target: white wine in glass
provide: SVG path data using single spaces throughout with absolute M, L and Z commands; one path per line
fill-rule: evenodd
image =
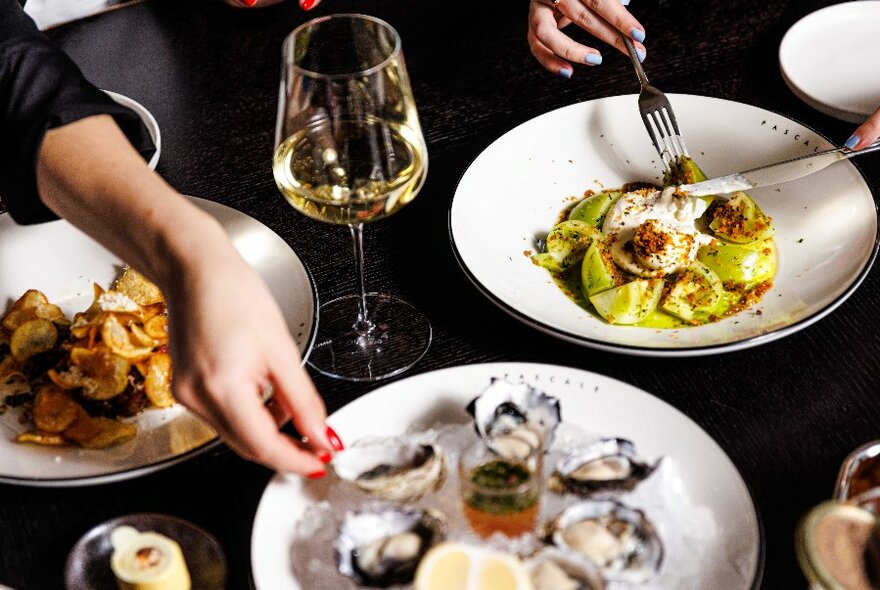
M 322 222 L 349 226 L 353 237 L 358 292 L 327 302 L 320 307 L 318 335 L 308 363 L 324 374 L 356 381 L 371 381 L 401 373 L 421 358 L 432 340 L 429 320 L 409 304 L 386 294 L 365 292 L 362 224 L 387 217 L 409 203 L 418 194 L 427 173 L 427 154 L 396 30 L 382 20 L 363 15 L 340 14 L 309 21 L 293 31 L 284 43 L 280 96 L 273 171 L 279 190 L 296 210 Z

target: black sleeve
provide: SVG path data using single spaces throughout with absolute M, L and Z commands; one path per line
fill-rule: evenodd
M 131 110 L 118 104 L 86 80 L 72 60 L 38 31 L 33 21 L 22 10 L 17 0 L 0 0 L 0 197 L 14 219 L 23 224 L 46 221 L 57 218 L 41 201 L 37 192 L 35 170 L 38 154 L 46 131 L 92 115 L 110 114 L 137 150 L 147 159 L 155 152 L 150 136 L 139 117 Z

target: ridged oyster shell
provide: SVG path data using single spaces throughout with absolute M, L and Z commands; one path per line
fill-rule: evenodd
M 404 503 L 417 501 L 427 492 L 438 489 L 444 482 L 448 470 L 445 455 L 438 445 L 421 443 L 404 437 L 373 439 L 360 442 L 335 455 L 331 464 L 337 476 L 353 484 L 365 492 L 387 500 Z
M 588 559 L 598 567 L 606 579 L 631 583 L 643 583 L 657 576 L 663 559 L 664 550 L 655 528 L 642 511 L 613 500 L 583 501 L 569 507 L 546 526 L 547 538 L 560 549 L 574 553 Z
M 606 491 L 630 491 L 654 472 L 658 463 L 650 464 L 639 457 L 632 442 L 621 438 L 605 438 L 584 449 L 575 449 L 560 459 L 548 483 L 548 488 L 558 493 L 570 492 L 574 494 L 585 495 Z
M 551 547 L 546 547 L 527 560 L 526 567 L 530 575 L 535 590 L 605 590 L 605 583 L 597 568 L 593 563 L 574 554 Z
M 340 527 L 336 545 L 339 571 L 362 585 L 384 588 L 397 584 L 408 584 L 413 580 L 417 566 L 426 552 L 445 538 L 446 532 L 445 518 L 438 512 L 393 504 L 375 504 L 346 514 Z
M 546 451 L 552 443 L 554 431 L 561 420 L 559 400 L 525 383 L 514 383 L 501 379 L 494 379 L 489 387 L 469 404 L 467 409 L 473 416 L 477 432 L 495 452 L 502 456 L 521 460 L 536 451 Z

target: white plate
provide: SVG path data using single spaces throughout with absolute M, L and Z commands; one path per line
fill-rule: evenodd
M 658 356 L 689 356 L 741 349 L 774 340 L 810 325 L 836 308 L 864 279 L 877 251 L 877 211 L 867 184 L 851 162 L 839 163 L 803 179 L 750 192 L 764 210 L 773 217 L 779 254 L 778 272 L 772 289 L 758 306 L 722 321 L 699 327 L 665 330 L 609 325 L 571 302 L 552 281 L 547 271 L 532 264 L 526 251 L 535 251 L 535 236 L 546 235 L 571 196 L 582 195 L 585 190 L 618 187 L 630 181 L 660 182 L 662 165 L 639 118 L 636 95 L 593 100 L 556 110 L 520 125 L 493 143 L 476 158 L 459 182 L 450 210 L 450 229 L 454 250 L 465 273 L 488 298 L 513 316 L 538 329 L 579 344 L 623 353 Z M 740 103 L 691 95 L 669 95 L 689 151 L 710 177 L 734 172 L 832 147 L 826 140 L 809 129 L 778 114 Z
M 158 124 L 151 112 L 138 102 L 124 95 L 107 90 L 103 91 L 119 104 L 129 108 L 135 112 L 142 120 L 150 136 L 155 147 L 155 152 L 147 164 L 151 169 L 155 169 L 159 160 L 161 149 L 161 135 Z
M 418 375 L 381 387 L 345 406 L 330 417 L 329 423 L 344 441 L 354 441 L 369 435 L 400 435 L 413 428 L 428 428 L 439 423 L 468 423 L 471 419 L 464 408 L 494 377 L 525 380 L 559 398 L 563 419 L 596 433 L 626 437 L 648 453 L 672 458 L 693 505 L 708 507 L 718 527 L 718 534 L 705 548 L 704 566 L 692 587 L 734 590 L 757 587 L 763 566 L 763 546 L 760 526 L 749 491 L 734 465 L 714 440 L 686 416 L 664 402 L 630 385 L 583 370 L 548 365 L 521 363 L 494 363 L 450 368 Z M 278 474 L 270 481 L 259 504 L 252 533 L 251 558 L 255 584 L 260 590 L 301 588 L 292 571 L 290 554 L 297 522 L 307 507 L 323 499 L 326 486 L 297 477 Z
M 137 417 L 138 435 L 134 440 L 108 449 L 98 450 L 42 447 L 15 443 L 13 438 L 23 430 L 14 409 L 0 416 L 0 482 L 39 486 L 64 486 L 87 485 L 131 478 L 169 466 L 208 448 L 217 439 L 214 431 L 181 406 L 177 405 L 169 409 L 145 411 Z M 29 226 L 16 225 L 8 214 L 0 216 L 0 311 L 4 311 L 27 289 L 34 288 L 42 291 L 70 317 L 76 312 L 86 309 L 92 300 L 92 283 L 107 286 L 117 277 L 122 266 L 118 258 L 64 220 Z M 295 338 L 303 357 L 307 357 L 313 343 L 317 319 L 317 296 L 312 278 L 304 265 L 283 239 L 255 219 L 233 209 L 204 199 L 191 198 L 195 204 L 219 220 L 244 258 L 259 272 L 280 304 L 288 326 Z
M 785 82 L 798 97 L 812 107 L 826 114 L 851 123 L 861 123 L 880 106 L 880 0 L 860 0 L 830 6 L 807 15 L 792 26 L 783 38 L 779 52 L 780 69 Z

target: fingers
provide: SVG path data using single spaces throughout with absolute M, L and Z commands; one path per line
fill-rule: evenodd
M 552 72 L 569 78 L 573 71 L 571 62 L 592 65 L 599 65 L 602 61 L 602 57 L 599 51 L 595 49 L 576 42 L 562 32 L 553 9 L 536 1 L 531 3 L 529 22 L 529 31 L 527 37 L 531 51 L 538 61 L 547 69 Z
M 240 391 L 235 395 L 236 407 L 234 412 L 225 412 L 229 428 L 229 433 L 222 433 L 226 442 L 237 452 L 245 457 L 279 471 L 303 474 L 312 477 L 321 476 L 324 472 L 324 464 L 315 454 L 301 447 L 296 441 L 279 430 L 270 412 L 265 408 L 259 395 L 254 391 L 248 392 Z M 328 461 L 330 454 L 322 454 Z
M 859 126 L 850 138 L 846 141 L 845 146 L 856 151 L 864 148 L 880 138 L 880 108 L 878 108 L 863 124 Z
M 628 11 L 620 0 L 581 0 L 577 2 L 570 0 L 560 0 L 560 3 L 570 3 L 574 6 L 578 4 L 580 9 L 586 10 L 598 16 L 605 24 L 616 30 L 612 31 L 613 38 L 607 36 L 603 37 L 599 36 L 600 29 L 597 23 L 595 32 L 592 28 L 586 28 L 587 31 L 615 46 L 622 49 L 623 45 L 617 45 L 614 41 L 617 37 L 617 31 L 621 32 L 630 37 L 634 42 L 640 43 L 645 40 L 645 29 L 637 19 Z M 603 34 L 607 35 L 607 31 L 602 30 Z M 573 22 L 577 22 L 573 17 Z
M 528 40 L 531 51 L 538 61 L 549 71 L 569 78 L 573 72 L 572 64 L 579 63 L 590 65 L 598 65 L 602 63 L 601 51 L 575 41 L 560 30 L 568 23 L 573 23 L 626 54 L 627 50 L 619 34 L 618 30 L 632 38 L 639 59 L 643 62 L 647 51 L 641 42 L 645 36 L 643 27 L 624 7 L 620 0 L 558 0 L 555 5 L 551 0 L 533 0 L 530 5 Z
M 220 380 L 201 380 L 193 376 L 176 379 L 174 385 L 176 398 L 213 427 L 226 444 L 235 452 L 246 459 L 260 463 L 274 470 L 302 474 L 311 477 L 319 477 L 325 474 L 324 463 L 330 461 L 332 454 L 324 450 L 313 452 L 302 447 L 299 442 L 279 431 L 279 425 L 285 423 L 290 417 L 289 405 L 285 403 L 264 404 L 259 386 L 244 376 L 237 378 L 227 374 Z M 305 373 L 294 360 L 295 372 Z M 319 409 L 323 412 L 323 404 L 318 400 Z M 326 428 L 320 440 L 326 440 Z M 276 400 L 281 397 L 276 390 Z
M 567 62 L 559 58 L 534 36 L 530 30 L 528 37 L 528 41 L 531 51 L 534 56 L 543 67 L 552 73 L 560 75 L 567 78 L 571 77 L 573 71 L 571 65 Z
M 275 386 L 275 401 L 284 407 L 287 415 L 292 417 L 293 422 L 299 432 L 308 438 L 310 447 L 319 453 L 331 453 L 339 449 L 328 437 L 325 406 L 321 397 L 305 370 L 300 367 L 298 353 L 293 345 L 289 348 L 285 347 L 270 360 L 271 377 Z
M 644 29 L 638 23 L 620 3 L 614 0 L 606 0 L 602 2 L 594 0 L 584 0 L 580 2 L 571 2 L 566 15 L 574 24 L 587 31 L 597 38 L 627 54 L 627 50 L 618 32 L 622 32 L 631 38 L 641 62 L 645 60 L 646 52 L 644 45 L 640 42 L 644 39 Z M 586 8 L 588 4 L 597 6 L 602 10 Z M 614 14 L 621 11 L 625 16 Z

